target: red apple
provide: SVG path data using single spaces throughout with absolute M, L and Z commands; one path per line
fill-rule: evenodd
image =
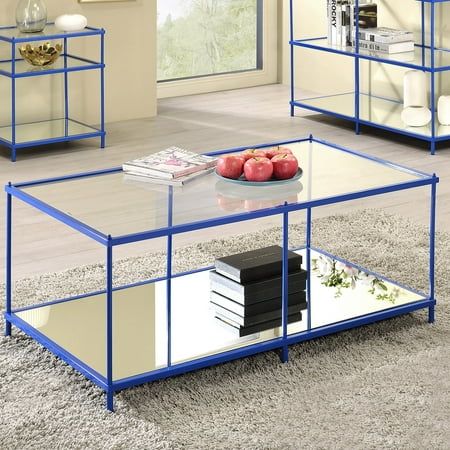
M 244 157 L 246 161 L 250 159 L 250 158 L 261 157 L 266 157 L 266 152 L 262 150 L 254 149 L 249 149 L 245 151 L 240 155 Z
M 245 178 L 249 181 L 259 182 L 263 182 L 268 181 L 272 177 L 273 171 L 273 166 L 272 162 L 268 158 L 262 157 L 255 157 L 255 158 L 248 159 L 244 165 L 244 170 Z
M 276 146 L 277 147 L 272 147 L 265 149 L 266 157 L 270 159 L 279 154 L 292 154 L 292 152 L 289 148 Z
M 242 175 L 243 171 L 243 167 L 245 160 L 239 155 L 222 155 L 218 160 L 216 169 L 218 174 L 226 178 L 234 179 L 238 179 Z
M 298 161 L 293 155 L 289 154 L 281 154 L 274 157 L 271 161 L 273 165 L 273 172 L 274 178 L 280 180 L 284 180 L 292 178 L 295 176 L 298 170 Z

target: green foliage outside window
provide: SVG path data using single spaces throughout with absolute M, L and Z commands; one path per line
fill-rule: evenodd
M 257 68 L 257 0 L 189 0 L 179 2 L 179 8 L 183 8 L 182 13 L 178 10 L 175 19 L 170 14 L 158 27 L 158 80 L 165 80 L 253 69 Z

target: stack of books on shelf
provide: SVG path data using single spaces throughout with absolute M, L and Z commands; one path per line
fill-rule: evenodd
M 158 153 L 124 163 L 122 167 L 128 181 L 143 181 L 160 184 L 176 186 L 181 186 L 197 178 L 212 172 L 217 164 L 217 158 L 202 155 L 176 147 L 171 147 Z
M 359 47 L 360 49 L 389 54 L 394 54 L 410 52 L 414 52 L 414 37 L 412 32 L 404 30 L 399 30 L 383 27 L 379 27 L 377 28 L 373 28 L 363 29 L 359 31 Z M 355 40 L 353 40 L 351 45 L 356 46 Z
M 269 247 L 216 259 L 215 270 L 210 272 L 211 293 L 210 301 L 216 320 L 239 338 L 282 326 L 282 257 L 283 249 L 279 246 Z M 298 322 L 302 320 L 302 310 L 307 309 L 306 294 L 306 288 L 307 272 L 301 268 L 302 262 L 302 256 L 290 251 L 288 255 L 288 323 Z
M 357 19 L 356 14 L 355 0 L 327 0 L 328 34 L 328 43 L 334 47 L 356 47 L 356 28 L 357 20 L 359 23 L 359 30 L 358 37 L 360 50 L 382 53 L 387 55 L 405 53 L 414 51 L 414 37 L 412 32 L 405 30 L 399 30 L 383 27 L 378 27 L 378 9 L 377 4 L 367 1 L 361 1 L 359 4 L 359 15 Z

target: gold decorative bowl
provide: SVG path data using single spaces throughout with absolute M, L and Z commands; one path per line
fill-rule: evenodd
M 60 44 L 53 45 L 48 42 L 37 46 L 31 46 L 29 43 L 19 48 L 19 51 L 22 57 L 33 66 L 41 66 L 39 67 L 47 66 L 53 64 L 57 60 L 60 55 L 62 50 L 62 45 Z

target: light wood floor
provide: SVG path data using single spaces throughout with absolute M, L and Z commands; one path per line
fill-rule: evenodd
M 102 152 L 95 140 L 20 151 L 17 164 L 9 163 L 7 149 L 0 149 L 0 183 L 13 182 L 61 175 L 121 165 L 124 161 L 174 145 L 185 147 L 199 152 L 237 146 L 241 146 L 313 135 L 351 148 L 431 173 L 435 172 L 440 176 L 438 212 L 438 229 L 450 231 L 450 146 L 442 146 L 435 157 L 430 156 L 425 143 L 370 129 L 364 129 L 361 136 L 356 136 L 348 123 L 298 110 L 295 118 L 290 118 L 288 103 L 289 90 L 286 86 L 273 85 L 261 87 L 172 99 L 160 100 L 159 115 L 155 118 L 108 124 L 108 147 Z M 16 202 L 14 221 L 15 229 L 14 253 L 15 257 L 14 275 L 18 278 L 96 262 L 104 258 L 103 248 L 28 207 Z M 384 207 L 389 211 L 408 216 L 420 223 L 428 223 L 427 195 L 429 191 L 422 190 L 341 205 L 316 213 L 323 214 L 363 207 Z M 117 258 L 148 250 L 148 246 L 140 245 L 117 251 Z M 4 253 L 4 195 L 0 200 L 1 219 L 0 252 Z M 226 233 L 242 232 L 242 227 L 227 227 Z M 191 241 L 192 236 L 178 241 L 178 246 Z M 150 248 L 165 248 L 161 240 Z M 197 234 L 196 239 L 209 238 L 206 232 L 201 237 Z M 4 270 L 4 261 L 2 257 L 0 270 Z M 210 233 L 213 238 L 217 231 Z

